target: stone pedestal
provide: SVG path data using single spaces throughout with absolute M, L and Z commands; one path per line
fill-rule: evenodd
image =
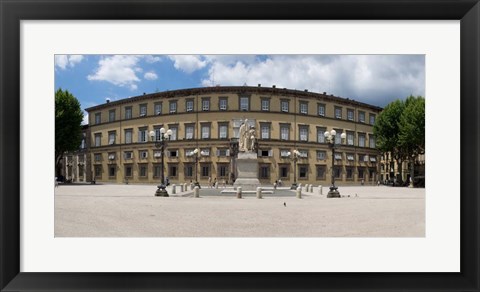
M 257 187 L 260 187 L 260 183 L 258 179 L 258 160 L 256 152 L 239 152 L 238 157 L 236 162 L 237 170 L 237 179 L 235 180 L 234 187 L 242 187 L 243 190 L 250 190 L 255 191 Z

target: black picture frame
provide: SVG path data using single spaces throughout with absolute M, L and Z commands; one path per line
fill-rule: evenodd
M 27 1 L 0 0 L 1 37 L 0 160 L 1 219 L 0 224 L 1 253 L 0 258 L 0 291 L 7 291 L 131 291 L 294 291 L 480 291 L 479 268 L 479 151 L 480 49 L 480 5 L 477 0 L 425 0 L 415 1 L 383 0 L 336 0 L 269 1 L 239 0 L 226 1 L 212 0 L 150 0 L 138 1 L 128 0 L 110 1 L 106 0 L 92 1 L 83 0 L 65 1 L 49 0 Z M 20 273 L 20 266 L 20 90 L 20 20 L 44 20 L 48 19 L 88 20 L 161 19 L 319 19 L 444 20 L 461 20 L 461 131 L 459 137 L 446 137 L 446 139 L 457 139 L 461 145 L 461 272 L 457 273 L 120 273 Z

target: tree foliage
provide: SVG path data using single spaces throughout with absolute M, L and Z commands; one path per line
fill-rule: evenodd
M 82 138 L 81 125 L 83 118 L 83 112 L 81 109 L 80 103 L 68 90 L 64 91 L 60 88 L 55 93 L 55 162 L 57 167 L 64 152 L 77 150 L 79 148 Z
M 417 155 L 423 153 L 425 148 L 425 99 L 420 96 L 416 97 L 410 95 L 405 101 L 399 100 L 394 101 L 387 105 L 379 115 L 373 129 L 376 139 L 378 149 L 385 153 L 390 153 L 400 167 L 402 161 L 407 160 L 413 161 Z M 413 163 L 411 163 L 411 175 L 413 178 Z

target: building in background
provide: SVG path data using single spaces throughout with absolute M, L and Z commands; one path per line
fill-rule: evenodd
M 290 185 L 294 182 L 330 185 L 331 159 L 335 160 L 334 174 L 336 178 L 336 184 L 358 184 L 362 182 L 374 184 L 380 179 L 380 154 L 376 147 L 372 128 L 376 118 L 382 109 L 379 107 L 331 95 L 273 87 L 262 87 L 259 83 L 258 87 L 240 86 L 222 86 L 176 90 L 143 95 L 106 103 L 86 109 L 89 114 L 89 147 L 86 162 L 90 159 L 91 164 L 87 165 L 96 181 L 116 183 L 159 183 L 161 170 L 160 154 L 149 135 L 152 130 L 158 139 L 162 127 L 172 130 L 171 140 L 166 144 L 165 174 L 171 182 L 194 182 L 196 176 L 202 185 L 207 183 L 209 177 L 230 183 L 235 177 L 235 154 L 239 128 L 245 119 L 256 128 L 257 134 L 259 167 L 258 172 L 260 183 L 271 184 L 280 179 L 284 185 Z M 324 131 L 336 130 L 338 148 L 333 158 L 324 136 Z M 198 160 L 189 154 L 195 149 L 199 149 Z M 297 149 L 299 154 L 295 164 L 292 156 Z M 341 141 L 340 135 L 346 133 L 346 141 Z

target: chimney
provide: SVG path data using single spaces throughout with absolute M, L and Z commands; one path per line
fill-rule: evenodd
M 308 89 L 304 89 L 304 92 L 308 92 Z
M 276 88 L 276 85 L 273 85 L 272 88 Z
M 106 98 L 106 103 L 109 103 L 110 102 L 110 98 Z

